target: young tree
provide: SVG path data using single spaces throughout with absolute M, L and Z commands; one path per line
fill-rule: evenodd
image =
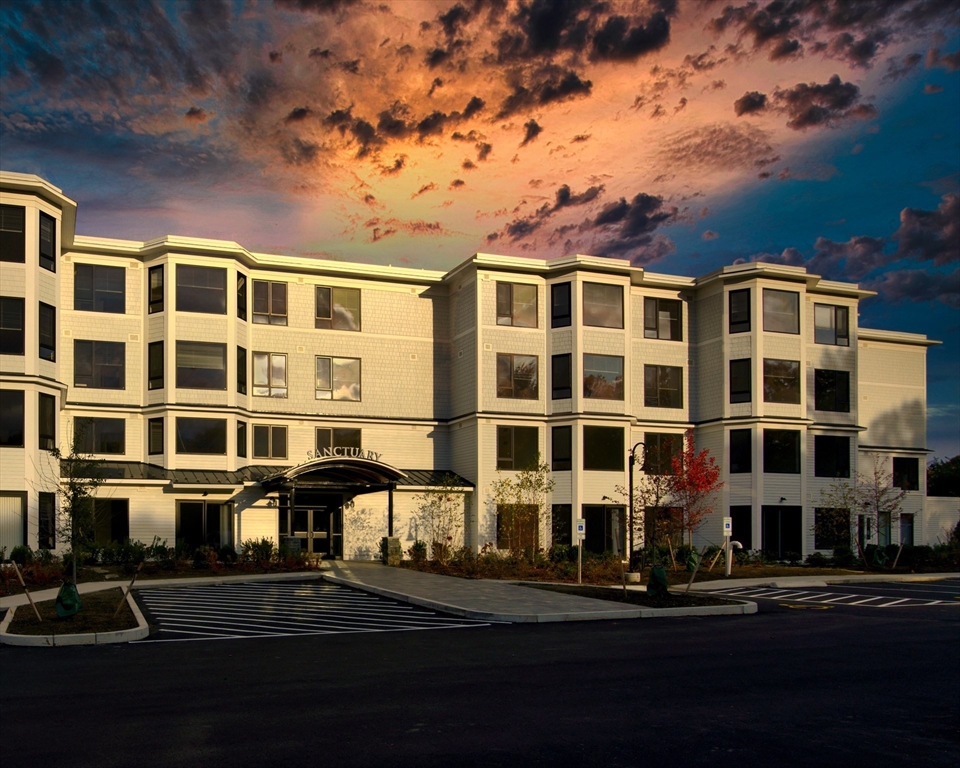
M 550 466 L 541 461 L 539 454 L 533 467 L 519 471 L 511 476 L 503 476 L 502 471 L 498 469 L 498 479 L 493 483 L 491 491 L 498 519 L 498 548 L 509 549 L 513 555 L 531 557 L 545 538 L 547 514 L 546 497 L 553 490 L 555 483 L 551 476 Z
M 688 542 L 692 547 L 694 534 L 708 515 L 713 513 L 717 494 L 724 484 L 720 479 L 720 468 L 707 449 L 697 452 L 692 429 L 684 433 L 684 442 L 681 455 L 672 458 L 672 466 L 673 472 L 669 479 L 669 486 L 678 518 L 676 522 L 680 530 L 686 533 Z
M 65 457 L 58 448 L 51 451 L 52 458 L 59 466 L 60 475 L 58 489 L 60 504 L 57 520 L 57 534 L 59 539 L 69 539 L 71 545 L 72 563 L 72 582 L 76 585 L 78 552 L 79 548 L 94 541 L 97 527 L 96 506 L 94 502 L 94 492 L 103 482 L 102 461 L 81 454 L 78 449 L 79 438 L 75 437 Z
M 414 500 L 417 505 L 414 515 L 417 525 L 417 538 L 428 542 L 431 546 L 433 559 L 445 564 L 451 553 L 462 547 L 465 510 L 465 494 L 459 483 L 453 475 L 444 475 L 439 484 L 415 496 Z

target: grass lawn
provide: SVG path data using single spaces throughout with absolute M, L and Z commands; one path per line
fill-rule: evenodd
M 138 626 L 136 618 L 125 599 L 115 619 L 113 615 L 122 596 L 122 590 L 118 588 L 81 595 L 81 610 L 71 617 L 59 618 L 56 613 L 55 599 L 36 603 L 43 622 L 38 622 L 35 613 L 29 604 L 18 606 L 8 629 L 9 634 L 38 635 L 57 635 L 105 632 L 136 628 Z

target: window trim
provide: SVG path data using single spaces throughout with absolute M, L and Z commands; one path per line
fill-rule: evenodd
M 584 282 L 582 285 L 581 297 L 582 307 L 582 325 L 589 327 L 597 327 L 617 329 L 624 329 L 624 290 L 622 285 L 613 283 Z M 596 305 L 591 301 L 589 305 L 591 308 L 588 312 L 588 302 L 587 295 L 588 289 L 592 290 L 594 288 L 610 289 L 611 296 L 614 289 L 618 292 L 619 300 L 619 325 L 614 325 L 589 321 L 592 315 L 596 320 L 597 311 L 592 307 L 597 306 L 613 306 L 611 305 Z
M 40 267 L 56 274 L 57 252 L 57 225 L 56 218 L 48 214 L 43 211 L 39 211 L 38 240 L 38 262 Z M 50 229 L 50 235 L 48 247 L 49 252 L 45 253 L 44 222 L 46 219 L 49 223 Z
M 539 400 L 539 356 L 516 353 L 496 353 L 496 396 L 500 399 Z M 517 366 L 514 358 L 531 358 L 534 362 L 533 374 L 531 386 L 526 389 L 518 389 L 516 376 Z M 501 386 L 501 361 L 509 359 L 510 385 L 510 394 L 504 394 L 507 390 L 505 386 Z M 517 394 L 531 390 L 533 394 Z
M 357 332 L 362 331 L 362 297 L 360 289 L 340 286 L 328 286 L 316 285 L 315 290 L 315 329 Z M 335 326 L 336 315 L 335 306 L 345 306 L 336 302 L 336 294 L 342 291 L 356 293 L 356 315 L 353 319 L 357 322 L 355 328 Z M 319 315 L 321 305 L 320 296 L 321 291 L 328 291 L 329 315 L 323 316 Z
M 74 292 L 73 310 L 78 311 L 112 314 L 126 314 L 126 267 L 86 263 L 74 263 Z M 107 275 L 111 275 L 115 278 L 119 277 L 118 283 L 120 290 L 108 290 L 102 286 L 101 281 L 107 280 Z M 89 280 L 89 297 L 80 298 L 79 294 L 81 279 L 81 274 L 88 274 L 84 281 Z M 121 307 L 112 309 L 98 308 L 98 303 L 102 306 L 108 304 L 108 299 L 118 303 Z M 89 306 L 80 306 L 81 302 Z
M 345 402 L 362 402 L 362 358 L 352 358 L 315 355 L 315 399 Z M 357 363 L 357 379 L 356 384 L 358 396 L 354 398 L 334 397 L 334 394 L 338 391 L 336 387 L 335 370 L 338 363 L 342 365 L 344 361 Z M 317 371 L 320 360 L 327 360 L 329 364 L 329 388 L 319 388 L 320 378 Z M 330 397 L 321 396 L 322 393 L 330 392 Z
M 176 340 L 175 383 L 176 389 L 191 389 L 209 391 L 227 391 L 227 355 L 225 343 L 188 340 L 181 340 Z M 221 352 L 220 357 L 222 361 L 222 368 L 192 368 L 180 365 L 181 352 L 187 355 L 187 345 L 209 349 L 216 348 Z M 181 370 L 186 377 L 188 371 L 222 371 L 222 385 L 218 380 L 215 386 L 199 386 L 195 384 L 188 383 L 186 379 L 181 379 Z
M 623 356 L 588 353 L 583 353 L 583 398 L 588 399 L 619 401 L 623 401 L 625 396 L 625 377 L 624 372 L 625 362 Z M 615 375 L 613 381 L 608 382 L 613 395 L 609 396 L 594 394 L 598 391 L 603 391 L 602 385 L 597 382 L 592 385 L 588 385 L 588 371 L 599 372 L 603 370 L 595 361 L 588 364 L 588 358 L 592 358 L 596 361 L 604 360 L 619 361 L 619 389 Z M 608 381 L 604 375 L 603 381 Z
M 279 398 L 286 399 L 289 391 L 288 378 L 287 353 L 261 352 L 254 351 L 252 355 L 252 396 L 259 397 Z M 283 383 L 274 384 L 274 361 L 282 359 Z M 258 383 L 258 362 L 265 358 L 266 368 L 265 372 L 266 380 Z
M 496 281 L 496 325 L 507 327 L 539 328 L 539 286 L 535 284 Z M 518 307 L 516 297 L 516 287 L 524 288 L 533 291 L 533 325 L 518 321 Z M 505 305 L 509 305 L 509 310 L 505 312 Z M 521 309 L 527 305 L 521 304 Z
M 273 460 L 288 459 L 288 427 L 284 425 L 253 424 L 253 458 Z M 262 439 L 264 430 L 266 430 L 267 448 L 266 453 L 258 452 L 258 440 Z M 282 454 L 277 451 L 277 442 L 282 442 Z M 278 436 L 282 435 L 282 440 Z
M 284 326 L 288 325 L 289 297 L 289 287 L 286 282 L 262 280 L 253 280 L 253 303 L 252 320 L 254 324 Z M 266 303 L 267 311 L 257 311 L 258 302 L 263 301 L 265 297 L 258 297 L 258 293 L 266 286 Z M 276 294 L 282 293 L 282 298 Z
M 802 383 L 800 361 L 769 358 L 763 358 L 763 402 L 791 405 L 799 405 L 802 401 Z M 780 379 L 786 382 L 789 377 L 781 375 L 775 375 L 772 371 L 768 371 L 768 364 L 787 363 L 792 364 L 795 374 L 791 379 L 796 382 L 795 391 L 793 387 L 785 387 L 782 391 L 788 393 L 791 399 L 774 399 L 773 395 L 776 394 L 771 385 L 768 389 L 768 379 Z
M 817 344 L 850 347 L 849 306 L 814 303 L 814 342 Z M 821 328 L 818 324 L 818 316 L 822 310 L 830 310 L 831 322 L 830 327 L 822 329 L 833 334 L 833 341 L 821 341 L 819 337 Z M 844 325 L 844 335 L 840 335 L 840 325 Z M 843 316 L 843 323 L 837 322 Z
M 165 285 L 164 264 L 153 266 L 148 269 L 148 314 L 154 314 L 164 311 Z M 154 286 L 154 276 L 159 275 L 159 282 L 158 286 Z
M 56 324 L 56 307 L 39 301 L 38 312 L 38 358 L 50 362 L 56 362 L 56 341 L 57 337 Z M 45 337 L 49 339 L 48 343 L 44 343 Z M 50 326 L 45 330 L 45 323 Z
M 644 364 L 644 408 L 653 408 L 684 409 L 683 366 L 652 365 Z M 678 385 L 676 389 L 667 388 L 662 385 L 661 370 L 678 371 Z M 652 397 L 649 390 L 650 378 L 648 371 L 655 370 L 656 385 L 655 404 L 651 404 Z M 665 405 L 660 402 L 664 399 L 664 392 L 673 392 L 677 392 L 678 403 L 674 405 Z
M 683 341 L 683 302 L 679 299 L 674 299 L 646 296 L 643 301 L 643 331 L 644 339 L 653 340 Z M 672 334 L 667 336 L 663 335 L 661 304 L 668 305 L 670 309 L 676 308 L 676 318 L 670 317 L 666 322 L 666 332 Z M 676 325 L 677 337 L 672 336 L 674 322 Z
M 519 471 L 535 468 L 539 457 L 539 427 L 524 425 L 497 425 L 496 444 L 496 466 L 498 470 Z M 536 448 L 532 456 L 517 457 L 517 430 L 531 430 L 535 435 L 534 444 Z M 501 454 L 502 439 L 500 435 L 505 435 L 509 430 L 510 456 Z M 527 433 L 527 438 L 534 437 L 532 433 Z M 517 465 L 522 462 L 521 466 Z
M 728 291 L 728 334 L 734 334 L 751 332 L 752 326 L 751 288 L 746 288 Z M 745 297 L 746 303 L 745 309 L 734 309 L 734 303 L 735 299 L 741 299 Z
M 74 387 L 88 389 L 104 389 L 125 390 L 126 346 L 125 342 L 117 341 L 74 339 Z M 104 386 L 102 382 L 102 371 L 98 366 L 97 362 L 98 350 L 107 345 L 113 345 L 121 350 L 119 367 L 121 373 L 120 378 L 121 382 L 119 386 Z M 80 345 L 90 345 L 90 383 L 80 383 L 80 367 L 77 363 L 81 356 L 79 352 Z M 99 366 L 110 365 L 105 364 L 101 361 Z
M 26 223 L 26 208 L 23 206 L 0 204 L 0 262 L 9 263 L 26 263 L 26 241 L 25 237 Z M 17 224 L 20 229 L 13 229 Z
M 771 333 L 781 333 L 793 335 L 799 335 L 800 331 L 800 313 L 801 309 L 800 296 L 799 292 L 763 287 L 763 331 Z M 768 294 L 772 299 L 774 294 L 780 294 L 792 296 L 795 307 L 795 314 L 793 318 L 792 330 L 784 330 L 768 327 L 768 319 L 767 300 Z M 786 313 L 775 313 L 771 310 L 769 315 L 770 325 L 774 325 L 773 321 L 781 315 L 786 315 Z

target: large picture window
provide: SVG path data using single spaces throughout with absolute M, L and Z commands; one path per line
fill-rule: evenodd
M 728 315 L 729 325 L 729 333 L 732 334 L 748 332 L 751 330 L 751 315 L 750 288 L 730 291 L 729 296 L 729 311 Z
M 815 408 L 822 411 L 845 412 L 850 412 L 850 375 L 848 371 L 843 371 L 815 369 Z
M 497 398 L 525 399 L 538 399 L 538 360 L 536 356 L 513 354 L 497 354 L 496 362 L 497 368 Z
M 361 331 L 361 298 L 359 289 L 316 286 L 316 307 L 315 328 L 324 329 L 355 331 Z
M 683 445 L 683 435 L 676 433 L 655 433 L 647 432 L 644 436 L 644 442 L 645 446 L 643 470 L 646 475 L 673 475 L 673 459 L 681 457 Z
M 287 427 L 275 425 L 253 425 L 253 458 L 282 459 L 287 458 Z
M 0 262 L 25 263 L 25 208 L 21 206 L 5 205 L 0 205 Z
M 23 298 L 15 297 L 0 297 L 0 354 L 11 355 L 24 355 L 25 343 L 24 319 L 25 311 L 25 303 Z
M 583 387 L 583 394 L 585 398 L 618 400 L 624 400 L 623 371 L 623 357 L 606 355 L 584 354 L 583 359 L 584 370 Z
M 361 401 L 361 360 L 352 358 L 318 357 L 316 359 L 316 382 L 315 399 L 327 400 Z
M 539 457 L 539 431 L 537 427 L 514 426 L 497 426 L 497 468 L 507 470 L 525 470 L 535 468 Z
M 814 309 L 815 333 L 815 343 L 820 344 L 843 346 L 849 346 L 849 311 L 847 307 L 830 305 L 815 304 Z
M 572 427 L 568 425 L 562 426 L 551 427 L 551 467 L 552 471 L 570 471 L 572 468 Z
M 752 399 L 752 362 L 750 358 L 731 360 L 729 363 L 730 403 L 749 403 Z
M 286 398 L 288 393 L 287 384 L 287 359 L 286 354 L 258 352 L 253 352 L 253 395 L 257 397 L 263 397 Z
M 801 470 L 800 465 L 800 431 L 794 430 L 763 429 L 763 473 L 799 474 Z
M 764 402 L 794 404 L 800 404 L 800 365 L 798 361 L 771 359 L 765 358 L 763 362 L 764 368 Z
M 561 354 L 559 355 L 553 355 L 551 359 L 552 367 L 551 385 L 552 391 L 552 399 L 568 399 L 572 397 L 572 358 L 571 354 Z
M 176 356 L 176 386 L 180 388 L 226 390 L 226 344 L 186 341 L 177 341 Z
M 833 478 L 850 478 L 850 437 L 840 436 L 816 435 L 814 439 L 815 469 L 815 476 Z
M 188 417 L 177 417 L 175 421 L 176 441 L 176 453 L 181 454 L 193 454 L 226 455 L 226 435 L 227 423 L 225 419 L 196 418 Z
M 121 342 L 74 340 L 74 386 L 107 389 L 125 389 L 125 344 Z
M 583 325 L 588 326 L 615 328 L 623 328 L 623 288 L 618 285 L 591 283 L 584 283 L 582 288 L 583 292 Z
M 124 314 L 125 310 L 125 286 L 126 272 L 125 268 L 88 264 L 75 264 L 74 303 L 74 310 Z
M 9 447 L 24 447 L 24 390 L 0 390 L 0 446 Z
M 258 324 L 287 325 L 287 284 L 282 282 L 253 281 L 253 322 Z
M 38 393 L 38 427 L 39 449 L 44 450 L 53 450 L 56 446 L 56 398 L 52 395 Z
M 624 429 L 619 427 L 584 425 L 583 430 L 583 469 L 593 471 L 615 471 L 622 472 L 625 466 L 624 449 Z
M 51 216 L 40 211 L 39 218 L 39 266 L 52 272 L 56 271 L 57 248 L 56 241 L 56 220 Z
M 176 540 L 191 551 L 201 546 L 209 546 L 217 551 L 222 547 L 232 545 L 233 515 L 233 505 L 201 501 L 182 501 L 177 504 Z
M 677 300 L 646 297 L 644 301 L 644 337 L 650 339 L 674 340 L 678 341 L 682 340 L 681 307 L 681 302 Z
M 74 443 L 78 453 L 87 454 L 125 454 L 125 420 L 114 418 L 86 417 L 76 417 L 74 421 Z
M 39 325 L 38 354 L 40 359 L 55 362 L 56 358 L 56 307 L 40 302 L 39 307 Z
M 226 294 L 226 269 L 180 264 L 176 266 L 176 311 L 217 314 L 226 314 L 227 309 Z
M 537 328 L 537 296 L 538 290 L 536 285 L 531 285 L 496 282 L 497 325 Z
M 669 366 L 644 365 L 644 401 L 645 407 L 665 408 L 683 408 L 682 385 L 682 368 Z
M 571 283 L 567 282 L 565 283 L 553 284 L 551 287 L 551 328 L 569 327 L 571 324 Z
M 799 334 L 799 293 L 765 288 L 763 292 L 763 319 L 764 331 L 780 333 Z

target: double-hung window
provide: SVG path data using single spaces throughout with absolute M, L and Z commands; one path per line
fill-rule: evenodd
M 287 325 L 287 284 L 280 282 L 271 282 L 255 280 L 253 284 L 253 322 L 258 324 Z
M 551 363 L 552 367 L 551 374 L 552 399 L 568 399 L 572 397 L 572 358 L 571 354 L 567 353 L 552 356 Z
M 583 295 L 583 325 L 588 326 L 614 328 L 623 328 L 623 288 L 618 285 L 591 283 L 584 283 L 582 287 Z
M 74 340 L 74 386 L 107 389 L 125 389 L 125 344 L 121 342 L 81 340 Z
M 644 302 L 644 338 L 682 341 L 681 309 L 681 302 L 677 300 L 645 297 Z
M 815 304 L 814 309 L 815 333 L 815 343 L 828 345 L 849 346 L 849 308 L 842 306 Z
M 316 356 L 316 381 L 315 398 L 321 400 L 361 401 L 361 359 Z
M 39 448 L 43 450 L 53 450 L 56 446 L 56 398 L 52 395 L 39 393 L 38 400 L 38 426 Z
M 536 285 L 518 284 L 502 282 L 496 282 L 497 325 L 537 328 L 537 295 L 538 289 Z
M 206 267 L 183 264 L 177 264 L 176 269 L 176 310 L 180 311 L 226 315 L 227 310 L 226 293 L 226 268 Z
M 287 358 L 285 354 L 277 353 L 253 352 L 253 395 L 257 397 L 263 397 L 286 398 L 288 393 L 287 384 Z
M 120 418 L 78 417 L 74 421 L 74 441 L 77 453 L 88 454 L 125 454 L 125 420 Z
M 152 314 L 162 312 L 164 308 L 164 267 L 162 264 L 149 268 L 148 273 L 148 292 L 149 290 L 148 314 Z
M 40 211 L 39 218 L 39 266 L 52 272 L 56 272 L 56 220 L 51 216 Z
M 583 359 L 584 370 L 583 387 L 584 398 L 619 400 L 624 400 L 623 373 L 623 357 L 619 356 L 588 354 L 584 354 Z
M 5 390 L 0 390 L 0 432 L 0 446 L 11 447 L 25 447 L 24 439 L 25 425 L 25 398 L 23 390 Z
M 25 208 L 21 206 L 0 205 L 0 262 L 25 263 Z
M 752 399 L 752 364 L 750 358 L 730 360 L 729 365 L 730 403 L 749 403 Z
M 764 402 L 794 404 L 800 404 L 800 365 L 798 361 L 771 359 L 764 358 L 763 362 L 764 368 Z
M 850 412 L 850 373 L 846 371 L 815 369 L 814 381 L 815 385 L 815 409 L 823 411 Z
M 526 399 L 538 399 L 538 356 L 511 354 L 504 354 L 498 353 L 496 358 L 497 374 L 497 398 Z
M 124 314 L 125 310 L 125 286 L 126 272 L 125 268 L 88 264 L 75 264 L 74 310 Z
M 15 297 L 0 297 L 0 354 L 11 355 L 24 355 L 25 341 L 24 319 L 25 311 L 25 302 L 23 298 Z
M 730 291 L 729 296 L 728 328 L 730 334 L 749 332 L 751 329 L 751 305 L 750 288 Z
M 680 367 L 648 365 L 644 365 L 644 407 L 671 408 L 683 408 L 682 374 L 684 370 Z
M 551 328 L 569 327 L 571 324 L 571 283 L 566 282 L 551 285 Z
M 283 459 L 287 458 L 287 426 L 254 425 L 253 430 L 253 458 Z
M 799 334 L 799 293 L 795 292 L 763 288 L 763 321 L 764 331 L 791 334 Z
M 355 331 L 361 331 L 361 306 L 359 289 L 334 287 L 317 286 L 315 301 L 316 305 L 315 328 L 320 329 Z
M 497 468 L 509 470 L 525 470 L 535 468 L 539 455 L 539 431 L 537 427 L 515 426 L 497 426 Z
M 176 356 L 176 386 L 180 388 L 226 390 L 226 345 L 218 343 L 187 341 L 177 341 Z
M 148 390 L 164 389 L 164 342 L 162 341 L 148 343 Z

